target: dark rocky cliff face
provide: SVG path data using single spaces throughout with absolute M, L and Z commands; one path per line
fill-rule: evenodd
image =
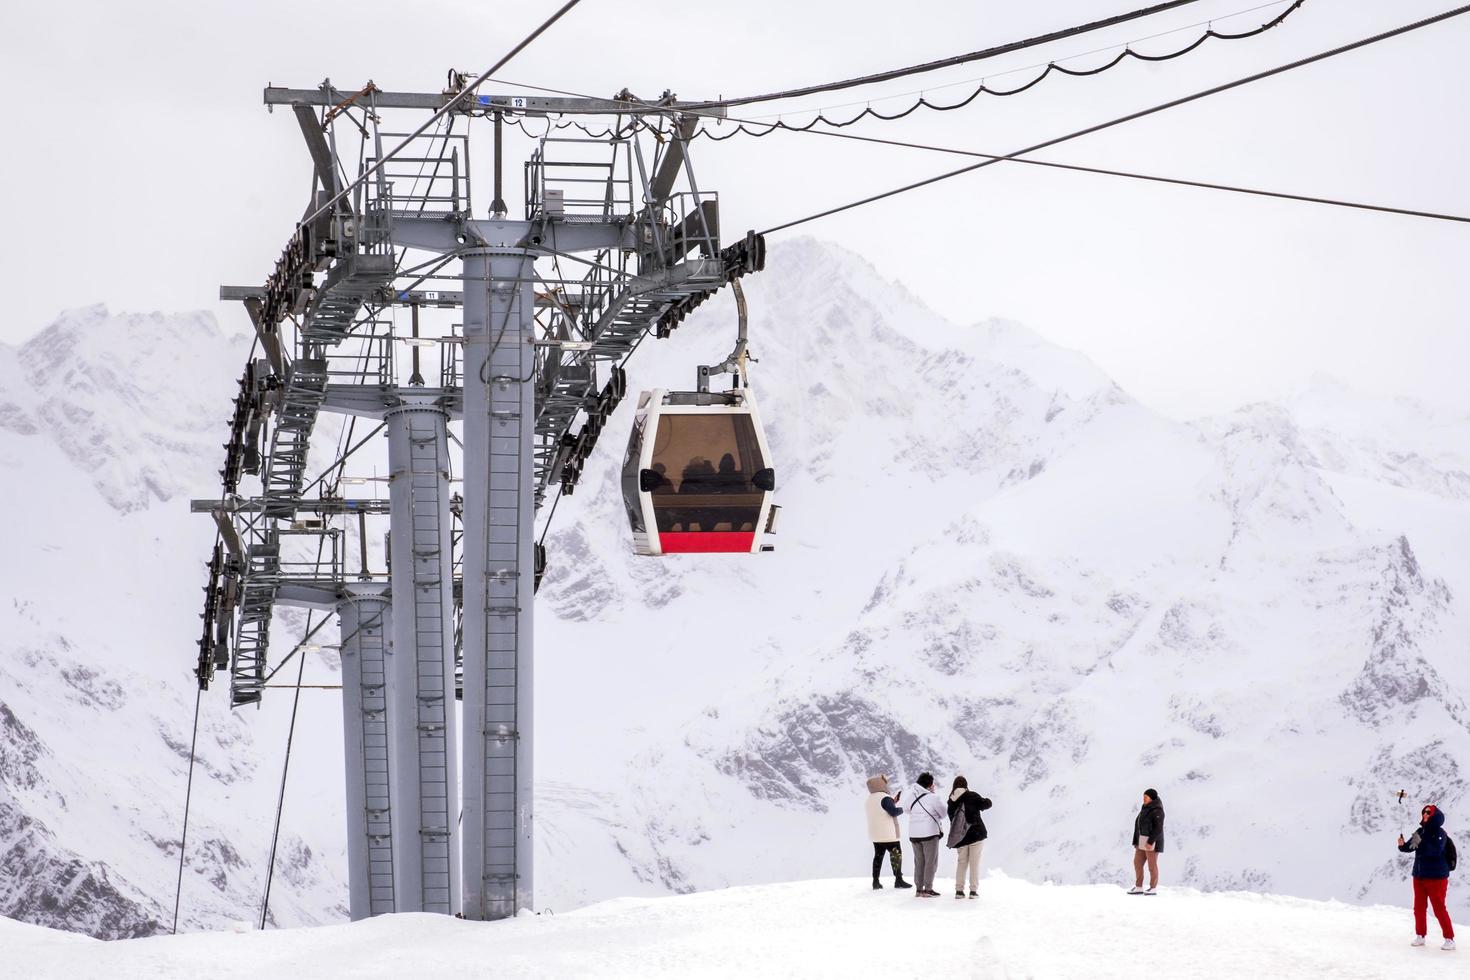
M 127 894 L 114 880 L 106 863 L 84 861 L 60 844 L 49 829 L 17 803 L 13 793 L 47 793 L 39 766 L 49 755 L 40 738 L 6 705 L 0 702 L 0 909 L 6 916 L 37 925 L 77 931 L 102 939 L 132 938 L 156 934 L 166 929 L 161 909 L 145 899 Z M 65 807 L 65 800 L 52 794 L 52 802 Z

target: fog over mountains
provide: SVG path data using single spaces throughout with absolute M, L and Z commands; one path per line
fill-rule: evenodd
M 1401 904 L 1408 870 L 1392 843 L 1431 799 L 1460 827 L 1470 761 L 1470 419 L 1411 401 L 1364 398 L 1324 378 L 1292 398 L 1185 425 L 1135 402 L 1092 363 L 1010 322 L 951 325 L 848 251 L 808 239 L 773 248 L 766 272 L 749 281 L 754 378 L 776 463 L 781 514 L 776 553 L 752 557 L 633 557 L 615 478 L 632 412 L 616 414 L 575 493 L 558 506 L 537 622 L 537 906 L 560 910 L 609 897 L 866 872 L 869 853 L 859 807 L 866 775 L 962 774 L 994 801 L 985 864 L 1019 877 L 1068 883 L 1122 881 L 1133 811 L 1144 787 L 1157 787 L 1170 816 L 1164 882 Z M 215 494 L 230 401 L 248 340 L 201 314 L 136 316 L 73 309 L 21 347 L 0 347 L 0 487 L 9 506 L 0 613 L 0 913 L 106 937 L 151 933 L 171 919 L 191 721 L 200 587 L 213 528 L 186 501 Z M 181 929 L 213 928 L 258 914 L 291 698 L 275 690 L 260 710 L 229 711 L 223 690 L 203 698 Z M 340 707 L 335 691 L 303 691 L 271 911 L 279 925 L 345 919 Z M 725 296 L 633 359 L 629 388 L 691 386 L 695 367 L 728 351 L 734 320 Z M 333 655 L 312 653 L 305 682 L 336 683 Z M 304 622 L 292 611 L 277 625 L 278 658 Z

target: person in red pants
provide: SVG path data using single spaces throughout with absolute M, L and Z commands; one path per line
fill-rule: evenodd
M 1427 805 L 1422 809 L 1420 826 L 1407 841 L 1401 834 L 1398 839 L 1399 851 L 1414 854 L 1413 870 L 1415 933 L 1411 946 L 1425 946 L 1426 926 L 1426 904 L 1432 906 L 1444 938 L 1442 950 L 1455 950 L 1453 926 L 1446 907 L 1446 895 L 1449 873 L 1448 838 L 1443 829 L 1445 818 L 1444 812 L 1434 805 Z

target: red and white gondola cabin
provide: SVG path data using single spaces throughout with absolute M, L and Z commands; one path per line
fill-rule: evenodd
M 755 553 L 774 550 L 768 539 L 774 532 L 777 507 L 774 503 L 775 474 L 754 398 L 747 387 L 724 392 L 675 392 L 659 389 L 641 393 L 620 478 L 637 554 L 650 555 L 693 553 Z

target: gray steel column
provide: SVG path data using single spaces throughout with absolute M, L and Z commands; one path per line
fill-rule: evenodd
M 455 914 L 461 907 L 456 825 L 459 817 L 454 692 L 453 605 L 448 479 L 447 414 L 434 397 L 410 389 L 398 391 L 399 404 L 387 411 L 390 474 L 391 566 L 394 659 L 389 678 L 389 699 L 393 715 L 395 866 L 397 910 Z
M 465 915 L 473 919 L 502 919 L 532 905 L 532 622 L 534 509 L 532 456 L 533 444 L 533 256 L 521 248 L 485 248 L 464 256 L 464 400 L 465 456 L 463 528 L 464 798 L 463 839 Z
M 391 649 L 391 608 L 385 583 L 349 583 L 338 605 L 346 766 L 346 804 L 350 913 L 353 920 L 395 911 L 387 706 L 385 698 L 387 663 Z

